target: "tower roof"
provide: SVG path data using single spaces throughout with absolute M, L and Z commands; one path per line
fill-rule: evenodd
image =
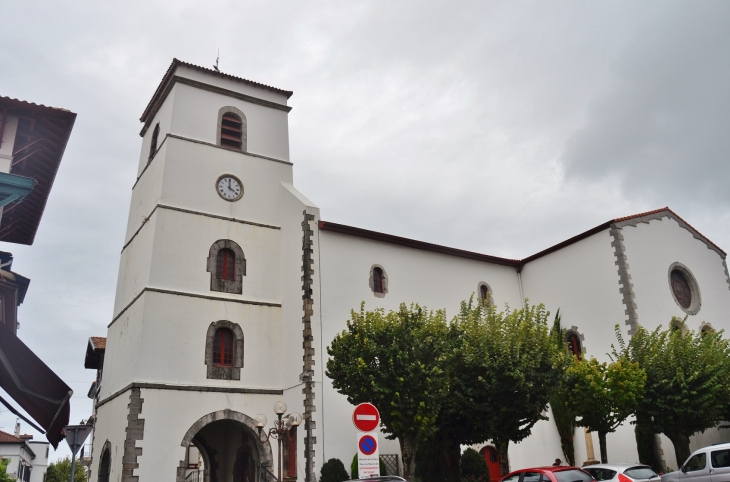
M 228 74 L 222 72 L 185 62 L 174 58 L 172 62 L 142 115 L 140 121 L 145 123 L 155 110 L 155 105 L 165 96 L 165 92 L 168 85 L 173 79 L 175 71 L 178 66 L 182 66 L 194 69 L 208 74 L 260 88 L 264 89 L 286 96 L 287 99 L 293 95 L 293 91 L 289 91 Z

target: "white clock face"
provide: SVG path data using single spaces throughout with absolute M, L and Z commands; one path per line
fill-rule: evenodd
M 217 190 L 219 195 L 224 199 L 230 201 L 238 200 L 243 195 L 243 188 L 239 180 L 235 177 L 229 175 L 225 175 L 220 177 L 217 183 Z

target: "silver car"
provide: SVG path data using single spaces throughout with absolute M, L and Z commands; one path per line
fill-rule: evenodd
M 669 473 L 662 476 L 662 482 L 725 482 L 730 481 L 730 443 L 724 443 L 702 448 L 692 453 L 685 463 L 681 466 L 679 471 Z
M 620 482 L 645 482 L 643 481 L 659 482 L 661 478 L 649 466 L 640 464 L 597 464 L 583 467 L 583 470 L 587 471 L 595 478 L 597 482 L 607 481 Z

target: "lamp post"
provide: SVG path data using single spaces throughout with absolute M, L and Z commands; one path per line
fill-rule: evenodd
M 274 410 L 278 419 L 273 421 L 274 426 L 265 433 L 264 428 L 268 422 L 266 415 L 260 414 L 255 417 L 256 426 L 258 429 L 259 437 L 262 443 L 267 442 L 272 437 L 278 441 L 278 480 L 281 482 L 282 450 L 282 439 L 292 428 L 301 424 L 302 420 L 302 416 L 298 413 L 294 412 L 284 417 L 287 407 L 283 401 L 279 401 L 274 404 Z

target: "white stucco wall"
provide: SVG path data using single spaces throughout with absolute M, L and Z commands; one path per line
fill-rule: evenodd
M 29 441 L 28 444 L 36 457 L 32 460 L 33 468 L 31 473 L 30 482 L 45 482 L 45 474 L 47 470 L 49 449 L 50 444 L 48 442 L 38 441 Z
M 521 306 L 519 289 L 515 268 L 466 259 L 327 231 L 319 231 L 322 332 L 321 367 L 325 369 L 327 358 L 326 349 L 335 335 L 345 329 L 352 309 L 359 310 L 361 302 L 365 301 L 367 310 L 378 308 L 395 311 L 402 302 L 417 303 L 432 309 L 446 308 L 448 317 L 456 316 L 461 301 L 467 299 L 476 292 L 479 282 L 487 282 L 494 292 L 493 301 L 502 308 L 506 302 L 511 306 Z M 356 430 L 352 423 L 352 405 L 341 395 L 334 390 L 330 378 L 324 377 L 324 423 L 321 433 L 324 441 L 319 447 L 323 450 L 322 459 L 339 458 L 348 468 L 356 449 Z M 382 298 L 376 297 L 369 287 L 370 269 L 375 264 L 383 266 L 388 279 L 388 293 Z M 380 454 L 400 454 L 400 449 L 397 440 L 387 440 L 380 434 Z

